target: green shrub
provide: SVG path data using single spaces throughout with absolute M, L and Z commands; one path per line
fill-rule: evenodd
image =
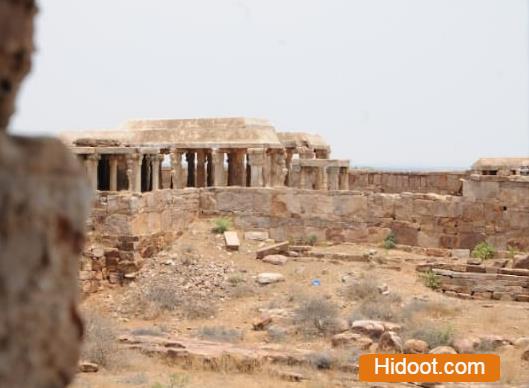
M 213 230 L 214 233 L 221 234 L 229 230 L 232 226 L 231 220 L 225 217 L 216 218 L 213 222 L 214 225 Z
M 514 257 L 520 252 L 516 249 L 517 248 L 510 245 L 508 245 L 507 248 L 508 252 L 508 256 L 510 259 L 514 259 Z
M 425 286 L 431 289 L 435 290 L 439 289 L 439 288 L 441 284 L 441 280 L 439 276 L 432 271 L 430 270 L 420 275 L 422 276 L 421 277 L 423 282 L 424 282 Z
M 314 246 L 316 244 L 317 240 L 317 236 L 313 234 L 310 235 L 305 238 L 305 242 L 307 245 Z
M 422 340 L 429 344 L 430 347 L 433 348 L 440 346 L 450 346 L 454 339 L 454 331 L 452 327 L 448 325 L 443 325 L 439 326 L 435 325 L 428 325 L 428 323 L 422 322 L 420 327 L 410 331 L 405 336 L 406 338 L 410 338 Z
M 495 256 L 496 252 L 496 251 L 492 245 L 484 241 L 476 245 L 472 252 L 472 257 L 481 259 L 482 260 L 486 260 L 491 259 Z
M 393 231 L 392 231 L 385 237 L 384 241 L 384 245 L 383 243 L 385 249 L 392 249 L 396 247 L 397 242 L 396 237 Z

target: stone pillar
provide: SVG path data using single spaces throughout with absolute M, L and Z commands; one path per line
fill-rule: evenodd
M 187 185 L 187 187 L 196 187 L 196 183 L 195 156 L 195 151 L 188 151 L 186 154 L 186 160 L 188 164 Z
M 248 156 L 251 176 L 250 177 L 250 187 L 263 187 L 264 183 L 264 178 L 263 174 L 265 159 L 265 149 L 259 148 L 255 148 L 251 149 L 248 149 Z
M 224 167 L 224 161 L 225 153 L 219 150 L 212 150 L 212 163 L 213 185 L 214 187 L 226 186 L 226 179 Z
M 293 150 L 291 149 L 287 149 L 286 152 L 286 157 L 285 161 L 287 170 L 287 174 L 286 178 L 285 183 L 287 187 L 290 187 L 292 183 L 291 180 L 292 162 L 293 154 Z
M 339 188 L 339 167 L 329 167 L 328 170 L 328 174 L 329 190 L 338 190 Z
M 302 166 L 300 166 L 300 172 L 299 183 L 300 181 L 299 187 L 302 189 L 306 189 L 307 173 L 306 168 Z
M 205 150 L 197 150 L 197 156 L 196 177 L 196 186 L 199 187 L 205 187 L 206 185 L 206 173 L 205 169 L 206 155 Z
M 185 187 L 184 183 L 182 165 L 181 163 L 183 152 L 178 150 L 173 150 L 170 155 L 171 159 L 171 175 L 172 185 L 173 189 L 180 189 Z
M 236 150 L 232 150 L 229 154 L 228 183 L 229 186 L 245 186 L 245 178 L 244 161 L 245 151 L 238 149 Z
M 206 173 L 207 177 L 206 178 L 206 186 L 210 187 L 214 185 L 213 164 L 212 150 L 208 150 L 206 153 L 206 158 L 207 164 Z
M 98 154 L 90 154 L 86 157 L 85 162 L 85 166 L 87 173 L 91 186 L 94 191 L 98 189 L 98 164 L 100 159 L 100 155 Z
M 326 167 L 324 166 L 322 167 L 317 167 L 316 188 L 316 190 L 327 190 L 328 188 L 328 184 L 327 180 L 328 180 L 327 176 Z
M 145 191 L 149 191 L 151 190 L 151 186 L 152 180 L 151 181 L 152 175 L 152 164 L 154 157 L 155 156 L 150 154 L 145 156 L 146 162 L 146 173 L 144 179 L 145 185 L 141 185 L 145 187 Z
M 267 150 L 265 153 L 264 157 L 263 178 L 265 187 L 271 187 L 272 185 L 272 154 L 271 150 Z
M 342 190 L 348 190 L 349 188 L 348 172 L 348 168 L 341 167 L 339 173 L 339 189 Z
M 127 154 L 127 166 L 128 190 L 130 191 L 141 192 L 141 169 L 142 159 L 143 155 L 135 153 L 133 154 Z
M 280 187 L 285 185 L 285 179 L 288 171 L 286 167 L 286 161 L 285 154 L 283 150 L 276 150 L 271 154 L 272 160 L 272 177 L 271 179 L 273 187 Z
M 117 191 L 117 174 L 118 156 L 116 155 L 111 155 L 109 158 L 110 177 L 109 188 L 110 191 Z
M 153 155 L 151 159 L 152 161 L 152 189 L 153 191 L 161 189 L 160 188 L 160 166 L 163 159 L 163 155 L 159 154 L 157 155 Z

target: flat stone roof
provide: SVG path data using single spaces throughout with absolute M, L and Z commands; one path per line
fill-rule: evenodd
M 330 147 L 321 136 L 314 134 L 305 133 L 301 132 L 278 132 L 277 135 L 282 144 L 286 147 L 298 147 L 305 146 L 309 148 L 325 150 L 330 150 Z
M 230 118 L 192 119 L 174 120 L 131 120 L 124 123 L 117 129 L 107 130 L 66 133 L 60 136 L 66 143 L 72 146 L 85 146 L 89 145 L 102 146 L 106 143 L 115 146 L 130 146 L 134 147 L 145 146 L 164 148 L 181 148 L 185 149 L 200 148 L 282 148 L 283 146 L 278 137 L 275 129 L 268 120 L 236 117 Z
M 529 166 L 529 158 L 517 157 L 510 157 L 506 158 L 481 158 L 472 165 L 472 170 L 488 170 L 505 169 L 509 168 L 516 169 L 522 166 Z

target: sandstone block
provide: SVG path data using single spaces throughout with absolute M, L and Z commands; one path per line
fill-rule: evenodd
M 402 342 L 401 338 L 393 331 L 387 331 L 382 334 L 379 340 L 378 347 L 378 352 L 391 352 L 402 353 L 403 349 Z
M 366 350 L 370 347 L 373 342 L 369 337 L 360 334 L 348 332 L 338 334 L 334 335 L 331 339 L 332 347 L 344 347 L 348 346 L 355 347 L 361 350 Z
M 268 255 L 262 259 L 263 262 L 275 265 L 285 265 L 288 261 L 288 257 L 281 255 Z
M 351 332 L 366 335 L 373 338 L 378 338 L 384 333 L 385 329 L 384 325 L 379 321 L 365 320 L 359 320 L 353 322 L 351 326 Z
M 225 232 L 224 233 L 225 243 L 227 248 L 231 250 L 239 250 L 240 244 L 240 242 L 236 231 L 227 231 Z
M 409 354 L 421 354 L 428 353 L 429 349 L 429 345 L 425 341 L 414 339 L 410 339 L 405 342 L 403 348 L 404 353 Z
M 259 273 L 257 277 L 257 282 L 262 285 L 265 285 L 284 281 L 285 279 L 283 275 L 279 273 Z
M 439 346 L 429 351 L 430 354 L 457 354 L 456 350 L 453 348 L 449 346 Z
M 266 241 L 269 237 L 269 235 L 267 231 L 248 231 L 244 233 L 244 236 L 245 240 L 262 241 Z
M 520 269 L 529 269 L 529 255 L 517 255 L 514 257 L 513 268 Z
M 279 243 L 263 247 L 256 252 L 256 258 L 258 259 L 262 259 L 266 256 L 274 254 L 286 253 L 287 251 L 288 253 L 289 241 Z

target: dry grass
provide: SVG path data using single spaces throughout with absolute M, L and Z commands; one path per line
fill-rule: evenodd
M 331 332 L 335 325 L 336 320 L 338 317 L 338 307 L 329 300 L 319 297 L 309 297 L 302 301 L 295 313 L 295 321 L 302 329 L 307 334 L 315 334 L 313 333 L 327 334 Z
M 241 330 L 227 328 L 223 326 L 205 326 L 200 329 L 198 334 L 200 338 L 212 341 L 221 342 L 227 342 L 234 343 L 242 341 L 244 336 Z
M 343 293 L 344 297 L 348 300 L 355 301 L 362 301 L 368 299 L 372 299 L 378 297 L 380 293 L 377 286 L 375 280 L 371 279 L 361 279 L 345 287 Z
M 430 323 L 430 324 L 423 321 L 416 326 L 407 326 L 402 334 L 403 338 L 408 339 L 417 339 L 422 340 L 429 344 L 430 348 L 434 348 L 440 346 L 450 346 L 455 337 L 455 331 L 452 326 L 445 324 Z
M 116 366 L 118 347 L 116 340 L 117 332 L 114 323 L 109 319 L 93 311 L 84 311 L 83 314 L 85 326 L 85 336 L 81 352 L 81 358 L 86 361 L 93 362 L 106 368 L 110 368 Z

